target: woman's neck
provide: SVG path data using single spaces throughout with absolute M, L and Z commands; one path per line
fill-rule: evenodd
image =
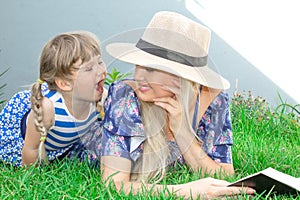
M 201 92 L 200 97 L 199 101 L 200 100 L 198 116 L 198 120 L 196 121 L 200 121 L 206 111 L 209 106 L 220 93 L 223 90 L 209 88 L 205 86 L 203 86 Z

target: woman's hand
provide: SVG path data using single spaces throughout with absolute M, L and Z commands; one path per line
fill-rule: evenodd
M 200 199 L 208 199 L 225 198 L 231 196 L 236 196 L 241 194 L 245 194 L 252 195 L 255 193 L 255 190 L 251 188 L 245 187 L 227 187 L 230 183 L 226 181 L 212 178 L 204 178 L 202 179 L 184 184 L 178 185 L 181 187 L 177 192 L 180 196 L 191 197 L 194 199 L 196 199 L 200 197 Z
M 102 180 L 108 184 L 109 184 L 111 180 L 115 184 L 117 191 L 122 191 L 127 194 L 131 193 L 136 194 L 145 190 L 149 190 L 152 194 L 156 195 L 165 190 L 166 186 L 170 192 L 183 197 L 187 199 L 196 199 L 200 197 L 200 199 L 213 199 L 231 196 L 236 196 L 242 194 L 246 194 L 251 195 L 255 193 L 255 190 L 245 187 L 227 187 L 230 183 L 226 181 L 212 178 L 205 178 L 190 182 L 182 184 L 176 185 L 170 185 L 150 184 L 138 182 L 130 182 L 131 161 L 127 159 L 121 157 L 107 156 L 101 156 L 101 164 Z
M 166 91 L 170 92 L 174 94 L 172 97 L 168 97 L 158 98 L 154 99 L 154 104 L 155 104 L 166 110 L 168 114 L 169 126 L 170 129 L 173 134 L 177 132 L 181 128 L 182 123 L 178 123 L 181 121 L 182 115 L 182 109 L 177 97 L 179 96 L 180 92 L 180 85 L 179 80 L 173 79 L 171 85 L 162 85 L 161 88 L 162 89 Z

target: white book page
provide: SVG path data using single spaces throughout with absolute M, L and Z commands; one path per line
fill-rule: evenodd
M 296 178 L 287 174 L 281 172 L 274 169 L 270 167 L 262 171 L 261 172 L 261 173 L 276 180 L 292 187 L 300 191 L 300 178 Z
M 281 172 L 270 167 L 266 169 L 248 176 L 237 181 L 229 185 L 233 185 L 242 181 L 244 181 L 252 177 L 254 177 L 260 174 L 262 174 L 284 184 L 299 191 L 300 191 L 300 178 L 296 178 L 287 174 Z

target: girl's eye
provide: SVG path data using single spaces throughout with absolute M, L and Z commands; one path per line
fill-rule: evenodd
M 85 71 L 89 71 L 93 70 L 93 67 L 87 67 L 86 66 Z
M 102 57 L 100 56 L 99 55 L 97 60 L 99 65 L 102 65 L 103 63 Z

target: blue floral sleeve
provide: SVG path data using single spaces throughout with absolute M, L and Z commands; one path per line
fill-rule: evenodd
M 226 163 L 232 163 L 232 156 L 231 147 L 233 143 L 232 132 L 232 128 L 230 114 L 230 108 L 228 92 L 222 91 L 211 104 L 206 111 L 199 124 L 197 132 L 198 135 L 203 142 L 203 149 L 211 158 L 217 162 Z
M 143 127 L 140 117 L 140 113 L 137 98 L 134 92 L 130 86 L 121 81 L 112 84 L 109 89 L 105 104 L 105 113 L 103 131 L 102 139 L 101 143 L 102 149 L 102 156 L 118 156 L 126 158 L 132 160 L 131 151 L 137 148 L 131 146 L 136 143 L 130 140 L 140 138 L 139 144 L 143 143 L 144 138 L 144 134 Z

